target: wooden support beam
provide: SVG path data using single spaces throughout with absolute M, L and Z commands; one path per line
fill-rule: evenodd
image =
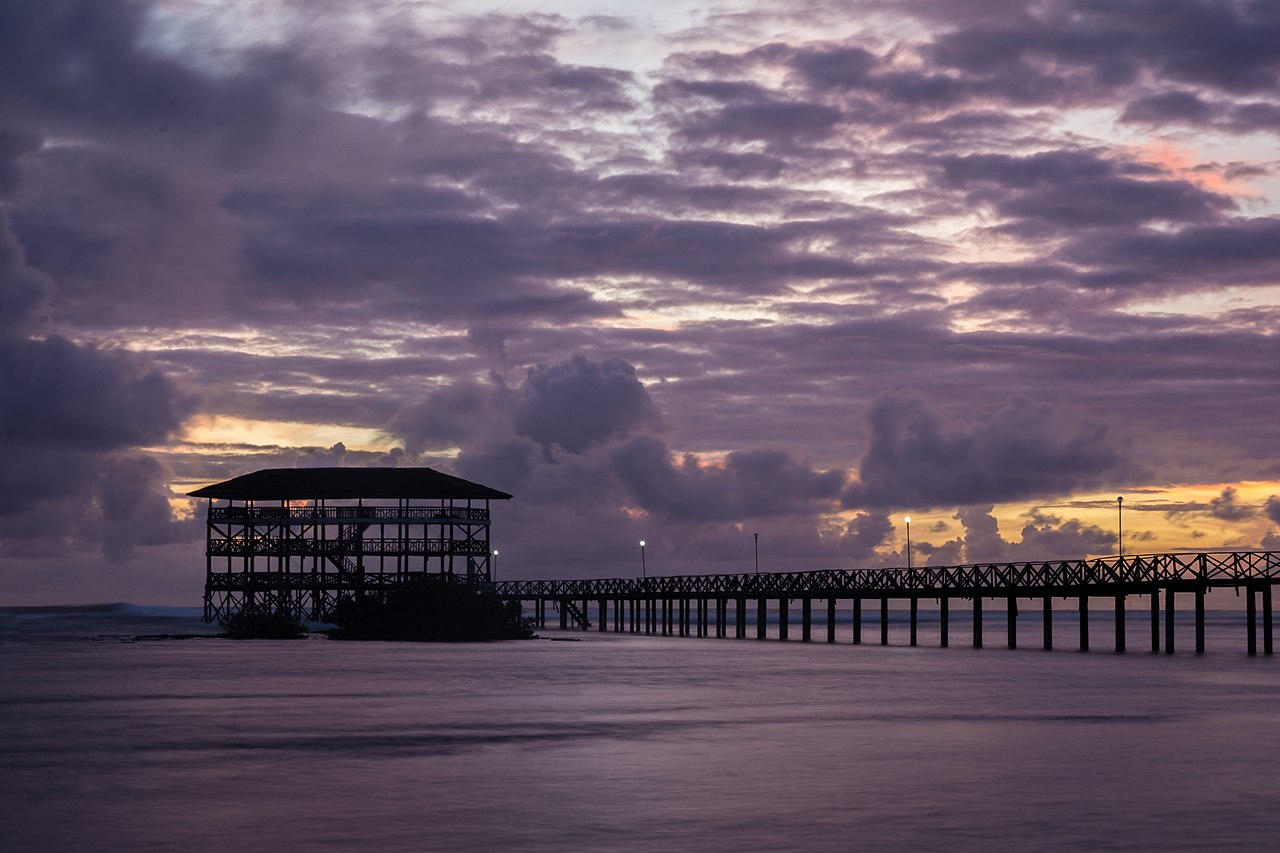
M 914 647 L 918 644 L 918 598 L 913 595 L 910 599 L 910 634 L 909 641 L 910 645 Z
M 756 621 L 756 638 L 760 640 L 766 639 L 767 635 L 767 598 L 757 598 Z
M 828 597 L 827 602 L 826 625 L 827 643 L 834 643 L 836 638 L 835 634 L 836 614 L 836 597 Z
M 1247 655 L 1256 657 L 1257 651 L 1257 622 L 1256 589 L 1251 585 L 1246 585 L 1247 605 Z
M 1171 586 L 1165 590 L 1165 654 L 1171 654 L 1175 653 L 1175 589 Z
M 1262 597 L 1263 623 L 1263 650 L 1265 655 L 1273 655 L 1273 624 L 1272 601 L 1272 584 L 1268 582 L 1259 589 Z
M 889 625 L 889 602 L 887 597 L 880 597 L 880 645 L 888 645 Z
M 1007 613 L 1007 647 L 1010 649 L 1017 649 L 1017 618 L 1018 614 L 1016 597 L 1012 596 L 1008 596 L 1006 600 L 1007 605 L 1006 609 Z
M 735 608 L 735 637 L 738 639 L 745 639 L 747 631 L 747 605 L 745 597 L 740 596 L 736 599 Z
M 1079 650 L 1086 653 L 1089 649 L 1089 596 L 1082 591 L 1079 597 Z
M 949 597 L 943 596 L 939 601 L 940 637 L 940 646 L 946 649 L 949 645 Z
M 1114 619 L 1115 653 L 1124 653 L 1126 649 L 1126 603 L 1124 593 L 1115 595 L 1114 604 Z
M 1160 590 L 1159 586 L 1153 586 L 1151 592 L 1151 650 L 1153 654 L 1159 653 L 1161 649 L 1160 642 Z
M 973 647 L 979 649 L 983 647 L 982 601 L 981 595 L 975 593 L 973 600 L 973 624 L 972 631 L 973 635 L 972 640 Z
M 812 601 L 811 597 L 806 596 L 802 598 L 802 642 L 810 642 L 811 638 L 812 606 Z
M 778 614 L 779 641 L 784 641 L 788 639 L 789 627 L 789 616 L 788 611 L 789 599 L 783 597 L 779 599 Z
M 852 600 L 853 632 L 853 643 L 856 645 L 862 643 L 862 621 L 861 598 L 855 596 Z
M 1043 647 L 1046 650 L 1052 650 L 1053 646 L 1053 616 L 1052 597 L 1048 592 L 1043 596 L 1042 615 L 1043 624 L 1042 622 Z
M 1195 591 L 1195 626 L 1196 654 L 1205 654 L 1205 591 L 1203 587 L 1198 587 Z

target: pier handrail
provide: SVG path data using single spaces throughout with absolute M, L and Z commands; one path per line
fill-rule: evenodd
M 1155 583 L 1200 582 L 1210 586 L 1230 586 L 1262 578 L 1280 578 L 1280 552 L 1209 550 L 1057 560 L 1027 560 L 942 566 L 827 569 L 786 572 L 749 572 L 553 580 L 510 580 L 493 583 L 497 594 L 512 597 L 547 596 L 599 597 L 645 595 L 685 595 L 739 593 L 744 597 L 810 594 L 816 597 L 915 591 L 919 593 L 1033 589 L 1147 585 Z

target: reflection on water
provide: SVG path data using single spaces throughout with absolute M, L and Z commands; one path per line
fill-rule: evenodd
M 148 613 L 46 616 L 42 624 L 12 612 L 0 656 L 0 838 L 13 850 L 637 849 L 668 845 L 697 849 L 955 848 L 1266 847 L 1278 824 L 1269 800 L 1280 778 L 1276 709 L 1280 686 L 1275 659 L 1244 657 L 1240 613 L 1212 616 L 1208 656 L 1005 651 L 1002 623 L 989 616 L 986 651 L 965 648 L 969 625 L 953 613 L 953 649 L 853 646 L 843 625 L 839 645 L 638 637 L 569 632 L 581 642 L 438 645 L 284 642 L 83 640 L 147 625 Z M 190 631 L 189 614 L 169 613 L 150 625 L 154 633 Z M 1093 648 L 1110 642 L 1110 614 L 1099 614 Z M 1129 648 L 1141 647 L 1147 622 L 1132 620 Z M 1065 613 L 1058 636 L 1074 639 L 1075 620 Z M 1026 639 L 1039 640 L 1039 623 L 1028 614 Z M 892 642 L 905 644 L 905 626 L 894 624 Z

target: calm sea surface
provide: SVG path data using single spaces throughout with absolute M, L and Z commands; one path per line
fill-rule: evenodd
M 1209 655 L 1190 655 L 1191 625 L 1179 626 L 1181 650 L 1172 657 L 1144 653 L 1148 623 L 1131 613 L 1130 655 L 1005 649 L 1002 613 L 987 614 L 987 650 L 965 648 L 970 623 L 953 613 L 953 649 L 906 648 L 905 625 L 894 624 L 891 647 L 851 646 L 849 625 L 840 625 L 840 644 L 656 638 L 547 631 L 581 641 L 459 645 L 191 640 L 123 642 L 121 634 L 199 630 L 189 612 L 114 607 L 95 613 L 0 611 L 0 846 L 7 850 L 564 850 L 1081 849 L 1275 849 L 1280 828 L 1280 660 L 1245 657 L 1241 613 L 1210 614 Z M 1095 649 L 1110 648 L 1111 614 L 1098 613 L 1093 631 Z M 1075 617 L 1062 613 L 1056 639 L 1065 647 L 1074 639 Z M 1034 646 L 1041 626 L 1031 613 L 1020 636 Z M 921 641 L 936 644 L 936 622 L 928 622 Z M 879 637 L 871 613 L 866 638 Z

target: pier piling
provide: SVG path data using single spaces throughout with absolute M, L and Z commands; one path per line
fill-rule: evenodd
M 1043 597 L 1043 622 L 1042 626 L 1043 646 L 1045 650 L 1053 650 L 1053 617 L 1052 596 L 1047 593 Z
M 1114 615 L 1115 623 L 1114 627 L 1115 635 L 1115 653 L 1124 653 L 1126 650 L 1126 622 L 1125 598 L 1124 594 L 1116 594 L 1114 602 Z
M 1012 649 L 1017 649 L 1017 619 L 1018 615 L 1017 600 L 1013 595 L 1007 598 L 1007 648 Z
M 1272 593 L 1271 584 L 1262 587 L 1260 591 L 1262 598 L 1263 620 L 1263 651 L 1265 655 L 1273 655 L 1273 628 L 1272 605 Z
M 1089 649 L 1089 598 L 1087 594 L 1082 593 L 1079 597 L 1079 650 L 1086 653 Z
M 1205 592 L 1203 588 L 1197 588 L 1195 591 L 1195 626 L 1196 654 L 1204 654 L 1205 650 Z
M 972 639 L 973 647 L 979 649 L 983 647 L 982 605 L 981 595 L 975 594 L 973 600 L 973 635 Z
M 1153 654 L 1161 652 L 1160 639 L 1160 588 L 1157 586 L 1153 586 L 1151 592 L 1151 650 Z
M 1246 585 L 1247 606 L 1247 655 L 1256 657 L 1257 651 L 1257 622 L 1256 589 L 1251 585 Z

